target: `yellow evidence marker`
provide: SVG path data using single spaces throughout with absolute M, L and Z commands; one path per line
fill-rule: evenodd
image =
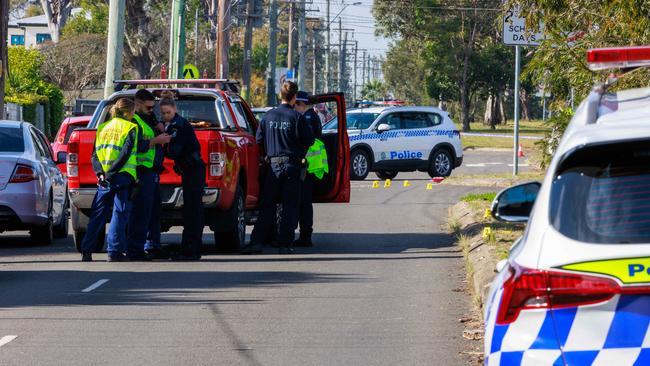
M 384 183 L 384 188 L 390 188 L 392 183 L 390 179 L 386 179 Z
M 426 190 L 433 190 L 433 183 L 427 183 Z
M 373 181 L 372 188 L 379 188 L 379 181 Z
M 409 181 L 407 180 L 406 179 L 403 183 L 403 187 L 410 187 L 411 185 Z
M 491 210 L 488 208 L 486 208 L 484 215 L 484 219 L 487 219 L 491 217 Z

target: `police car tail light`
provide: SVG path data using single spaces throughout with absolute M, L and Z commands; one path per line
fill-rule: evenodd
M 620 286 L 613 280 L 600 277 L 569 273 L 530 269 L 512 264 L 509 268 L 509 275 L 503 285 L 503 293 L 497 316 L 497 324 L 509 324 L 516 320 L 521 310 L 532 309 L 543 309 L 573 307 L 597 303 L 608 300 L 621 291 Z
M 226 153 L 218 151 L 221 144 L 216 141 L 212 141 L 209 145 L 209 172 L 210 176 L 215 177 L 219 177 L 223 176 L 226 159 Z
M 74 138 L 76 133 L 74 131 L 72 137 L 71 135 L 71 142 L 68 143 L 67 148 L 68 151 L 66 169 L 67 167 L 67 173 L 68 177 L 78 177 L 78 159 L 79 145 Z M 73 139 L 76 141 L 72 141 Z
M 591 49 L 587 51 L 587 61 L 591 70 L 599 70 L 615 68 L 627 68 L 645 66 L 650 66 L 650 46 L 640 46 L 638 47 L 625 47 L 603 48 Z

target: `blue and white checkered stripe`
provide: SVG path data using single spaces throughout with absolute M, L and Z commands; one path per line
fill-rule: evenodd
M 379 134 L 380 133 L 366 133 L 358 135 L 353 135 L 349 136 L 349 141 L 357 141 L 379 139 L 384 139 L 401 138 L 437 136 L 445 136 L 452 139 L 455 135 L 459 135 L 459 132 L 455 130 L 443 130 L 441 129 L 437 130 L 427 129 L 422 130 L 408 130 L 390 131 Z
M 495 325 L 496 312 L 498 301 L 492 301 L 492 310 L 488 311 L 486 335 L 486 365 L 614 365 L 618 366 L 635 365 L 650 365 L 650 296 L 626 295 L 616 297 L 605 303 L 574 308 L 551 310 L 530 310 L 522 311 L 516 321 L 508 325 Z M 564 349 L 563 356 L 559 350 Z

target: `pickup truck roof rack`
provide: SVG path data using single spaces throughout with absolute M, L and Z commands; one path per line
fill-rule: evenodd
M 188 85 L 197 86 L 201 85 L 206 86 L 213 86 L 218 89 L 225 91 L 229 91 L 239 93 L 239 82 L 235 80 L 223 79 L 145 79 L 139 80 L 114 80 L 115 87 L 115 91 L 121 91 L 125 89 L 135 89 L 139 86 L 156 85 Z

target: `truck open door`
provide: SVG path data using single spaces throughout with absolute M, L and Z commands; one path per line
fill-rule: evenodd
M 322 179 L 315 179 L 314 190 L 314 202 L 334 202 L 345 203 L 350 201 L 350 152 L 349 141 L 347 131 L 345 98 L 343 93 L 332 93 L 328 94 L 316 95 L 312 97 L 314 108 L 319 115 L 322 125 L 336 118 L 338 122 L 338 129 L 334 131 L 323 133 L 322 140 L 326 148 L 328 159 L 329 172 L 324 175 Z

